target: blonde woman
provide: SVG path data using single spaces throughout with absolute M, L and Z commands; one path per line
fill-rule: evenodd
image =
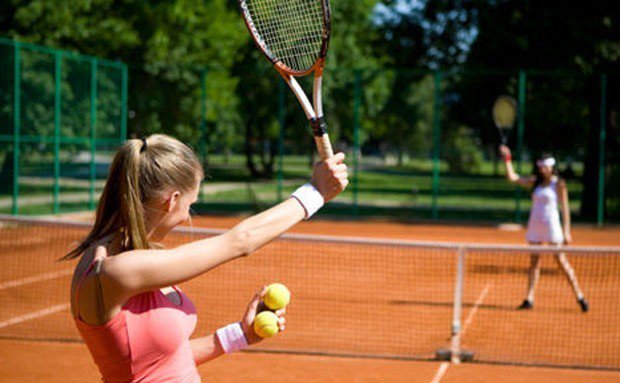
M 570 212 L 568 194 L 565 181 L 560 178 L 557 171 L 555 159 L 550 155 L 544 155 L 537 160 L 534 172 L 531 176 L 521 176 L 516 173 L 511 162 L 511 150 L 503 144 L 500 148 L 506 167 L 506 176 L 509 181 L 528 188 L 532 188 L 532 206 L 528 222 L 526 238 L 529 244 L 536 245 L 547 244 L 559 247 L 563 244 L 568 244 L 572 243 Z M 555 257 L 558 264 L 565 274 L 581 310 L 587 312 L 589 307 L 577 280 L 574 270 L 564 253 L 559 252 Z M 528 310 L 534 307 L 535 290 L 540 274 L 540 256 L 532 253 L 531 258 L 526 298 L 518 308 Z M 558 208 L 558 203 L 561 208 L 563 225 L 561 224 Z
M 317 164 L 313 170 L 311 182 L 299 188 L 290 198 L 268 210 L 243 221 L 222 235 L 194 242 L 171 249 L 159 249 L 153 244 L 160 241 L 175 227 L 189 219 L 189 207 L 196 199 L 204 172 L 196 156 L 187 146 L 175 139 L 164 135 L 154 135 L 147 138 L 129 140 L 117 150 L 96 213 L 95 223 L 88 237 L 73 251 L 66 255 L 64 259 L 81 258 L 75 269 L 71 287 L 71 307 L 75 323 L 89 350 L 105 382 L 201 382 L 196 366 L 224 354 L 240 350 L 260 340 L 251 327 L 264 288 L 253 297 L 239 322 L 222 327 L 212 335 L 190 339 L 197 320 L 195 308 L 189 298 L 175 285 L 201 275 L 218 266 L 236 258 L 248 255 L 277 237 L 302 219 L 308 218 L 326 202 L 337 196 L 349 184 L 343 153 Z M 280 329 L 285 329 L 284 309 L 277 313 Z

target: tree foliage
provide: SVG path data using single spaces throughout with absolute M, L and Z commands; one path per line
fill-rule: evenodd
M 361 107 L 362 142 L 366 152 L 391 152 L 400 155 L 431 152 L 434 95 L 442 94 L 442 142 L 449 142 L 461 154 L 444 157 L 453 162 L 464 156 L 478 163 L 481 153 L 494 153 L 498 138 L 490 123 L 489 108 L 498 93 L 518 94 L 518 70 L 528 73 L 525 135 L 528 154 L 550 149 L 561 156 L 581 156 L 585 161 L 582 215 L 593 217 L 597 180 L 598 129 L 600 125 L 601 72 L 610 72 L 609 86 L 618 87 L 617 65 L 620 58 L 620 13 L 603 1 L 590 4 L 564 3 L 561 8 L 547 2 L 529 0 L 375 0 L 332 1 L 333 30 L 324 85 L 324 103 L 333 141 L 349 146 L 353 140 L 353 106 L 357 96 Z M 245 151 L 248 167 L 255 176 L 270 176 L 278 135 L 279 79 L 254 47 L 237 11 L 235 1 L 221 0 L 192 1 L 76 0 L 62 3 L 40 0 L 10 0 L 0 2 L 0 35 L 25 41 L 126 62 L 130 67 L 129 100 L 132 119 L 128 122 L 131 134 L 140 136 L 154 132 L 167 132 L 195 145 L 201 142 L 201 124 L 207 128 L 211 152 Z M 286 139 L 290 151 L 311 153 L 313 145 L 303 113 L 286 89 Z M 620 102 L 617 92 L 609 92 L 608 115 L 602 116 L 608 127 L 608 153 L 620 152 L 617 112 Z M 32 134 L 49 134 L 51 118 L 43 100 L 24 109 Z M 23 90 L 48 100 L 53 78 L 49 75 L 30 78 L 32 72 L 23 74 L 29 83 Z M 84 88 L 63 87 L 63 97 L 71 101 L 66 105 L 84 114 L 89 106 L 80 100 Z M 6 92 L 1 92 L 0 121 L 9 117 Z M 202 120 L 201 79 L 206 78 L 206 120 Z M 32 57 L 24 59 L 25 69 L 48 65 L 43 60 Z M 444 70 L 441 88 L 436 90 L 430 71 Z M 608 172 L 615 186 L 619 172 L 613 158 Z M 64 78 L 81 76 L 79 68 L 66 68 Z M 68 129 L 81 124 L 78 117 L 67 120 Z M 10 87 L 10 81 L 0 75 L 0 83 Z M 357 80 L 362 83 L 360 94 L 356 94 Z M 103 100 L 112 110 L 114 100 Z M 3 55 L 3 67 L 10 56 Z M 467 165 L 457 171 L 472 170 Z

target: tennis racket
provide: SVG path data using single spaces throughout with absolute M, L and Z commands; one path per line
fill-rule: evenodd
M 320 157 L 324 160 L 334 156 L 327 130 L 327 124 L 323 115 L 322 98 L 322 83 L 325 60 L 328 48 L 331 26 L 331 16 L 329 0 L 239 0 L 242 15 L 250 33 L 260 50 L 273 64 L 275 68 L 285 80 L 299 101 L 310 123 Z M 313 103 L 311 103 L 296 78 L 305 76 L 314 73 Z
M 502 95 L 495 100 L 492 111 L 494 123 L 499 133 L 502 145 L 506 145 L 510 134 L 513 128 L 517 113 L 517 103 L 515 99 L 509 96 Z

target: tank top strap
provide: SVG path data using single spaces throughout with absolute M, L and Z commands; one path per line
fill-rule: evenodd
M 550 186 L 554 187 L 552 188 L 557 188 L 559 181 L 559 177 L 555 176 L 554 175 L 551 179 Z
M 93 261 L 91 262 L 89 266 L 81 277 L 76 286 L 74 297 L 74 304 L 76 309 L 76 313 L 75 317 L 80 319 L 79 308 L 79 293 L 82 287 L 87 276 L 94 270 L 95 274 L 97 289 L 97 307 L 100 318 L 102 318 L 103 310 L 103 300 L 101 282 L 99 276 L 104 258 L 100 258 L 94 257 Z
M 175 285 L 172 285 L 173 290 L 176 292 L 178 297 L 179 297 L 180 303 L 179 305 L 182 306 L 184 305 L 184 295 L 180 289 Z

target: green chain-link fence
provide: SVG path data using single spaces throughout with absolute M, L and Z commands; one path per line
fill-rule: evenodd
M 360 216 L 384 216 L 407 219 L 453 219 L 524 222 L 529 208 L 529 191 L 517 189 L 503 179 L 504 167 L 497 154 L 499 137 L 491 118 L 491 106 L 498 95 L 509 94 L 519 101 L 519 115 L 508 144 L 513 148 L 519 172 L 530 174 L 534 157 L 546 150 L 557 156 L 561 173 L 568 181 L 572 209 L 577 220 L 602 223 L 620 221 L 620 149 L 618 121 L 620 76 L 616 74 L 581 74 L 557 71 L 470 71 L 452 72 L 413 70 L 348 70 L 331 68 L 325 80 L 325 107 L 334 147 L 347 153 L 352 183 L 346 192 L 326 209 L 326 213 Z M 124 64 L 0 38 L 0 211 L 16 213 L 53 213 L 93 208 L 107 171 L 111 151 L 130 134 L 136 136 L 165 131 L 193 145 L 207 166 L 209 175 L 202 188 L 202 203 L 196 210 L 215 213 L 259 210 L 285 198 L 300 183 L 307 179 L 311 164 L 317 160 L 313 139 L 298 102 L 272 69 L 265 65 L 249 68 L 195 70 L 184 68 L 175 81 L 137 68 L 132 69 L 133 86 L 128 90 L 128 70 Z M 133 111 L 127 120 L 127 103 Z M 308 91 L 312 83 L 303 81 Z
M 491 108 L 496 97 L 506 94 L 518 99 L 518 118 L 508 143 L 513 149 L 517 170 L 523 174 L 531 174 L 534 159 L 543 152 L 552 152 L 559 160 L 559 170 L 568 182 L 572 212 L 578 220 L 602 223 L 620 220 L 618 177 L 620 162 L 614 148 L 618 148 L 616 104 L 609 103 L 618 88 L 618 77 L 606 74 L 586 75 L 556 71 L 485 71 L 453 72 L 397 70 L 366 71 L 362 70 L 333 70 L 327 73 L 325 109 L 335 147 L 347 152 L 352 170 L 350 188 L 328 210 L 335 214 L 380 215 L 413 219 L 452 219 L 525 222 L 530 204 L 528 190 L 519 189 L 505 181 L 503 165 L 498 156 L 499 136 L 491 117 Z M 234 85 L 240 101 L 236 113 L 220 109 L 220 94 L 225 73 L 204 70 L 201 103 L 201 139 L 199 145 L 213 175 L 204 188 L 204 210 L 212 211 L 261 208 L 284 198 L 308 173 L 315 149 L 303 113 L 291 93 L 272 71 L 252 68 L 237 77 Z
M 93 209 L 106 175 L 111 151 L 126 138 L 127 68 L 125 64 L 0 38 L 0 158 L 2 165 L 0 169 L 0 212 L 44 214 Z

